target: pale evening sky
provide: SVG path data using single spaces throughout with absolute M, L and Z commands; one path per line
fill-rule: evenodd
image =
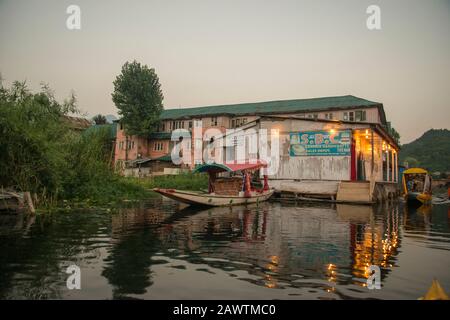
M 72 0 L 10 1 L 0 0 L 0 73 L 4 79 L 3 84 L 8 85 L 14 80 L 26 80 L 32 89 L 37 89 L 41 81 L 49 83 L 59 99 L 66 98 L 73 89 L 79 98 L 79 106 L 91 116 L 98 113 L 118 115 L 111 98 L 112 83 L 124 62 L 135 59 L 156 69 L 165 97 L 164 104 L 166 108 L 318 97 L 350 94 L 383 103 L 389 120 L 402 136 L 402 143 L 409 142 L 431 128 L 450 128 L 450 1 L 393 0 L 385 1 L 346 0 L 342 1 L 233 1 L 228 0 L 152 1 L 90 1 Z M 369 31 L 366 26 L 366 8 L 373 3 L 381 8 L 381 30 Z M 81 7 L 81 30 L 67 30 L 66 25 L 66 9 L 71 3 Z

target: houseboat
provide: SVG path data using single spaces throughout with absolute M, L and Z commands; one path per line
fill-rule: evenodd
M 270 198 L 275 190 L 269 188 L 267 174 L 264 174 L 264 181 L 260 189 L 252 185 L 252 177 L 268 165 L 259 161 L 254 163 L 232 164 L 221 164 L 215 163 L 201 165 L 192 171 L 195 173 L 206 173 L 209 175 L 208 188 L 208 192 L 185 191 L 183 190 L 154 188 L 154 191 L 167 197 L 184 203 L 193 205 L 216 206 L 227 206 L 249 204 L 262 202 Z

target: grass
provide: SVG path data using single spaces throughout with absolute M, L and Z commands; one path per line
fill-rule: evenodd
M 138 201 L 157 196 L 151 189 L 156 188 L 163 188 L 199 191 L 208 189 L 208 176 L 204 174 L 183 173 L 178 175 L 172 175 L 156 176 L 148 178 L 123 177 L 115 175 L 107 176 L 103 176 L 104 181 L 100 184 L 95 182 L 85 184 L 80 187 L 77 193 L 81 195 L 73 198 L 65 199 L 55 204 L 40 209 L 51 210 L 55 208 L 69 209 L 78 208 L 87 208 L 116 207 L 123 202 L 134 201 Z
M 143 179 L 131 178 L 127 178 L 139 185 L 143 186 L 148 189 L 157 188 L 163 188 L 185 190 L 191 190 L 195 191 L 206 190 L 208 189 L 208 176 L 205 174 L 201 174 L 184 173 L 177 175 L 170 175 L 156 176 L 149 178 Z

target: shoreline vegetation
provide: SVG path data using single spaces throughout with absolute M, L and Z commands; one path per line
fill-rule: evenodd
M 155 176 L 146 178 L 126 177 L 115 175 L 115 181 L 110 181 L 108 188 L 102 187 L 92 191 L 87 197 L 77 197 L 70 199 L 64 199 L 47 208 L 47 209 L 60 208 L 74 208 L 101 207 L 107 205 L 117 206 L 122 203 L 140 201 L 152 198 L 159 195 L 151 190 L 154 188 L 161 188 L 200 191 L 208 189 L 208 180 L 206 175 L 187 173 L 183 173 L 178 175 Z
M 76 104 L 76 98 L 74 93 L 62 103 L 57 102 L 52 91 L 47 85 L 42 85 L 40 91 L 36 93 L 30 91 L 25 82 L 16 81 L 8 88 L 0 86 L 0 187 L 13 189 L 17 191 L 30 192 L 33 196 L 38 211 L 61 207 L 80 206 L 98 206 L 130 200 L 141 200 L 151 196 L 153 187 L 199 190 L 207 188 L 207 179 L 198 175 L 184 174 L 173 176 L 160 176 L 143 179 L 123 177 L 114 172 L 112 154 L 114 145 L 108 129 L 79 131 L 73 129 L 67 120 L 68 116 L 81 113 Z

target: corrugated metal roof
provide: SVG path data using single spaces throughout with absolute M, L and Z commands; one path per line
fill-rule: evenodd
M 154 132 L 149 135 L 149 138 L 156 139 L 171 139 L 171 132 Z
M 115 139 L 116 137 L 117 130 L 117 126 L 114 122 L 113 124 L 107 124 L 97 125 L 93 125 L 86 129 L 85 134 L 89 134 L 93 132 L 97 132 L 100 130 L 108 130 L 109 137 L 112 139 Z
M 287 100 L 236 104 L 199 107 L 190 108 L 166 109 L 161 113 L 161 120 L 194 117 L 199 116 L 224 114 L 231 115 L 240 115 L 282 113 L 287 113 L 307 111 L 315 111 L 331 109 L 335 109 L 352 108 L 374 106 L 378 107 L 383 105 L 380 103 L 367 100 L 350 95 L 345 96 L 325 97 L 306 99 Z
M 171 156 L 170 154 L 166 154 L 166 155 L 156 158 L 155 158 L 151 160 L 158 161 L 165 161 L 170 162 L 172 161 Z
M 88 128 L 92 125 L 91 121 L 85 118 L 64 115 L 63 118 L 68 124 L 70 128 L 77 130 L 83 130 Z

